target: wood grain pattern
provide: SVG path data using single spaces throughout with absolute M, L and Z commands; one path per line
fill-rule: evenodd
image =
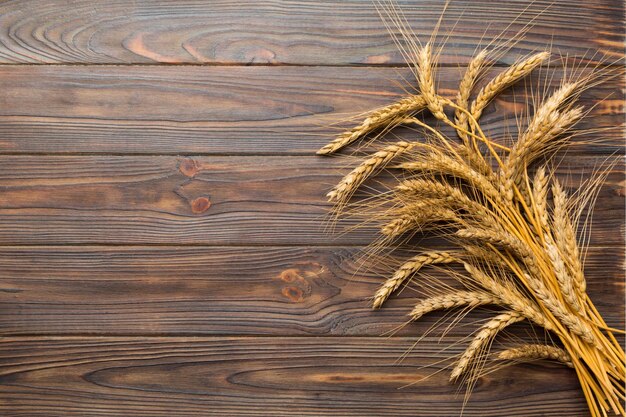
M 242 0 L 134 0 L 23 0 L 0 2 L 0 415 L 9 417 L 200 416 L 459 416 L 584 416 L 588 411 L 573 371 L 548 363 L 510 367 L 480 379 L 465 409 L 461 386 L 448 384 L 445 370 L 418 384 L 402 387 L 443 368 L 445 362 L 423 368 L 464 349 L 467 336 L 492 310 L 476 310 L 440 340 L 441 328 L 421 341 L 399 365 L 396 360 L 445 315 L 436 312 L 402 328 L 390 338 L 380 336 L 403 323 L 419 292 L 414 286 L 389 300 L 384 309 L 372 312 L 367 301 L 395 264 L 374 259 L 362 264 L 363 249 L 376 235 L 373 225 L 343 233 L 358 220 L 342 221 L 333 235 L 324 229 L 327 210 L 324 193 L 357 162 L 356 158 L 316 158 L 312 153 L 351 122 L 347 118 L 398 99 L 410 87 L 412 78 L 370 0 Z M 499 60 L 487 79 L 522 55 L 550 45 L 558 53 L 616 70 L 624 59 L 624 4 L 616 0 L 508 0 L 451 1 L 437 42 L 452 32 L 436 72 L 441 93 L 453 97 L 462 71 L 479 43 L 500 34 L 507 41 L 536 15 L 527 36 Z M 585 271 L 590 295 L 610 326 L 625 328 L 624 295 L 624 87 L 618 77 L 584 92 L 580 100 L 592 113 L 578 127 L 594 130 L 576 139 L 557 172 L 570 191 L 578 187 L 610 154 L 620 154 L 597 200 Z M 482 117 L 486 132 L 501 141 L 516 132 L 516 118 L 541 79 L 556 88 L 565 73 L 558 69 L 551 78 L 544 69 L 493 102 Z M 446 0 L 398 0 L 420 38 L 429 38 Z M 510 327 L 496 345 L 533 337 L 532 327 L 522 323 Z M 446 243 L 428 237 L 421 245 L 440 247 Z M 453 283 L 439 271 L 430 270 L 429 275 Z M 399 249 L 397 262 L 411 253 L 407 247 Z M 407 129 L 398 129 L 398 137 L 416 137 Z
M 387 68 L 271 67 L 159 67 L 28 66 L 24 67 L 0 66 L 0 149 L 0 153 L 144 153 L 169 154 L 192 153 L 228 154 L 312 154 L 343 128 L 352 126 L 354 122 L 338 123 L 352 116 L 392 102 L 404 94 L 411 76 L 408 70 Z M 578 138 L 577 152 L 610 153 L 621 150 L 623 139 L 619 127 L 624 121 L 624 96 L 619 77 L 582 93 L 581 102 L 592 112 L 578 127 L 601 130 Z M 497 139 L 516 133 L 516 116 L 525 112 L 526 87 L 523 83 L 496 100 L 481 119 L 486 132 Z M 462 71 L 457 68 L 442 68 L 438 76 L 441 93 L 454 96 Z M 534 90 L 547 73 L 538 71 L 528 82 L 528 90 Z M 563 72 L 557 71 L 549 84 L 554 88 L 560 81 Z M 487 80 L 499 70 L 486 75 Z
M 166 1 L 81 0 L 71 2 L 21 1 L 6 1 L 0 8 L 0 63 L 190 63 L 342 65 L 351 64 L 403 64 L 402 60 L 370 0 L 355 0 L 339 2 L 320 0 L 308 2 L 275 0 L 253 1 Z M 466 62 L 473 54 L 477 44 L 484 44 L 498 36 L 508 41 L 534 17 L 534 26 L 525 39 L 517 44 L 514 52 L 527 53 L 536 50 L 537 46 L 552 42 L 553 48 L 571 56 L 593 56 L 596 50 L 612 59 L 623 57 L 623 3 L 617 0 L 588 1 L 582 0 L 552 1 L 509 1 L 482 0 L 467 2 L 453 2 L 446 11 L 444 23 L 440 30 L 441 40 L 452 31 L 452 36 L 444 52 L 443 61 L 450 63 Z M 444 7 L 444 0 L 400 1 L 399 3 L 416 33 L 423 39 L 429 38 Z M 519 54 L 514 53 L 504 57 L 509 62 Z
M 417 286 L 404 290 L 386 303 L 383 309 L 372 311 L 368 300 L 392 270 L 372 260 L 362 265 L 364 248 L 320 247 L 95 247 L 0 247 L 0 334 L 5 336 L 25 334 L 196 335 L 214 334 L 231 335 L 361 335 L 378 336 L 391 331 L 405 321 L 411 308 L 422 296 Z M 609 247 L 592 247 L 588 253 L 586 273 L 590 295 L 611 327 L 624 327 L 624 310 L 617 308 L 624 299 L 622 246 Z M 396 335 L 421 335 L 443 317 L 443 313 L 433 313 L 401 329 Z M 454 281 L 442 271 L 430 268 L 417 281 L 436 279 L 455 286 Z M 468 327 L 454 327 L 447 336 L 462 338 L 468 334 Z M 489 317 L 488 311 L 478 310 L 468 316 L 468 322 Z M 396 254 L 398 261 L 409 256 L 410 252 L 403 250 Z
M 354 161 L 321 157 L 242 157 L 105 156 L 10 156 L 0 156 L 0 244 L 70 244 L 75 243 L 247 245 L 268 244 L 294 245 L 319 244 L 369 244 L 377 235 L 376 225 L 372 223 L 353 229 L 363 220 L 352 218 L 339 223 L 333 235 L 326 228 L 330 206 L 324 195 Z M 595 219 L 590 236 L 590 244 L 621 244 L 623 240 L 624 210 L 623 165 L 621 160 L 613 170 L 599 196 L 595 210 Z M 576 157 L 559 171 L 568 187 L 577 187 L 585 176 L 602 162 L 596 157 Z
M 105 338 L 7 338 L 0 346 L 0 390 L 5 415 L 13 417 L 24 416 L 88 416 L 99 417 L 115 415 L 134 416 L 260 416 L 377 416 L 381 415 L 431 417 L 460 415 L 463 402 L 457 386 L 448 384 L 446 370 L 419 383 L 399 390 L 404 385 L 415 382 L 442 367 L 422 368 L 444 358 L 441 347 L 455 341 L 427 339 L 416 347 L 400 365 L 393 363 L 415 343 L 414 338 L 159 338 Z M 463 415 L 489 417 L 585 416 L 586 406 L 573 371 L 558 365 L 537 365 L 514 366 L 482 378 L 477 385 Z M 462 346 L 458 345 L 449 353 L 458 354 Z

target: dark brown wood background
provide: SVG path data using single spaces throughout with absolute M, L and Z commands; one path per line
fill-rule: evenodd
M 369 227 L 331 237 L 324 230 L 325 192 L 355 160 L 317 157 L 313 154 L 336 130 L 324 127 L 349 115 L 395 100 L 402 92 L 409 74 L 370 1 L 305 1 L 25 0 L 0 3 L 0 414 L 4 416 L 277 416 L 459 416 L 464 398 L 458 386 L 448 384 L 446 371 L 400 390 L 441 366 L 423 368 L 450 354 L 440 351 L 448 345 L 458 354 L 471 327 L 455 329 L 443 337 L 427 337 L 399 365 L 394 362 L 442 315 L 434 314 L 388 338 L 380 336 L 402 323 L 415 295 L 406 291 L 378 313 L 369 310 L 367 300 L 388 272 L 376 264 L 364 269 L 358 262 L 359 253 L 376 235 Z M 511 37 L 532 17 L 537 17 L 527 36 L 496 64 L 502 66 L 549 43 L 555 52 L 606 65 L 622 65 L 624 20 L 622 0 L 510 1 L 452 1 L 440 32 L 453 32 L 442 55 L 438 78 L 444 93 L 452 94 L 462 68 L 482 38 Z M 510 367 L 481 379 L 464 411 L 465 416 L 583 416 L 588 413 L 573 372 L 548 363 Z M 596 205 L 587 266 L 590 293 L 611 326 L 624 328 L 624 167 L 621 159 L 607 178 Z M 576 141 L 559 173 L 571 191 L 610 155 L 623 152 L 623 130 L 624 112 L 624 87 L 621 79 L 614 79 L 583 93 L 582 100 L 593 113 L 581 126 L 597 130 Z M 514 113 L 522 108 L 524 89 L 503 94 L 484 116 L 488 132 L 498 138 L 514 125 Z M 442 10 L 443 0 L 400 1 L 418 36 L 429 36 Z M 529 330 L 520 326 L 513 335 L 522 335 Z M 506 27 L 526 9 L 518 22 Z

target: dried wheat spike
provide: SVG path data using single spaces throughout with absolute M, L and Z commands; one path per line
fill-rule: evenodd
M 522 345 L 522 346 L 501 351 L 498 355 L 498 359 L 503 360 L 525 361 L 542 360 L 555 360 L 573 369 L 574 366 L 570 355 L 564 350 L 555 346 L 539 344 Z
M 435 180 L 428 180 L 420 178 L 414 178 L 402 181 L 395 189 L 398 194 L 402 195 L 401 199 L 404 200 L 410 197 L 418 196 L 424 198 L 432 199 L 434 204 L 440 207 L 447 207 L 458 212 L 456 218 L 465 218 L 480 219 L 482 224 L 494 224 L 495 220 L 490 212 L 483 203 L 471 198 L 458 186 L 453 186 L 449 183 Z
M 551 55 L 547 52 L 542 52 L 534 55 L 511 66 L 506 70 L 499 74 L 481 89 L 470 107 L 470 112 L 477 121 L 482 114 L 482 112 L 493 99 L 502 91 L 531 72 Z
M 387 128 L 416 113 L 425 108 L 426 103 L 423 97 L 419 95 L 411 95 L 392 104 L 373 111 L 360 124 L 349 130 L 340 134 L 332 141 L 317 151 L 318 155 L 325 155 L 333 153 L 350 144 L 360 138 L 378 130 Z
M 458 259 L 454 253 L 443 251 L 433 251 L 417 255 L 407 261 L 395 272 L 393 276 L 384 283 L 375 294 L 373 302 L 373 308 L 379 308 L 390 295 L 396 290 L 412 275 L 417 272 L 423 267 L 427 265 L 444 264 L 458 262 Z
M 507 233 L 473 228 L 462 229 L 457 231 L 456 235 L 463 238 L 475 239 L 503 246 L 513 250 L 523 260 L 525 265 L 529 272 L 524 275 L 528 285 L 537 299 L 541 301 L 550 312 L 574 333 L 581 337 L 586 342 L 601 348 L 598 344 L 597 339 L 595 335 L 587 323 L 577 316 L 571 313 L 556 297 L 546 286 L 542 279 L 542 272 L 537 266 L 535 258 L 533 254 L 520 240 L 509 235 Z
M 436 205 L 437 201 L 444 202 L 449 206 L 453 207 L 470 208 L 475 209 L 480 211 L 484 211 L 484 207 L 476 201 L 469 198 L 460 188 L 452 186 L 448 183 L 435 180 L 428 180 L 420 178 L 413 178 L 401 182 L 395 189 L 396 192 L 404 196 L 418 196 L 422 198 L 433 199 Z
M 578 83 L 566 83 L 556 91 L 538 108 L 525 131 L 513 146 L 502 169 L 503 187 L 506 191 L 507 198 L 510 202 L 513 198 L 513 183 L 517 186 L 520 191 L 524 191 L 524 182 L 521 177 L 531 162 L 553 147 L 550 146 L 555 139 L 562 135 L 583 116 L 582 107 L 560 110 L 575 92 L 579 85 Z
M 401 163 L 397 166 L 403 170 L 422 172 L 434 172 L 456 177 L 463 180 L 489 198 L 493 200 L 500 200 L 500 192 L 492 183 L 488 177 L 473 169 L 468 165 L 439 152 L 431 152 L 420 155 L 421 160 Z
M 456 104 L 462 109 L 464 109 L 469 112 L 470 110 L 470 98 L 474 87 L 483 69 L 487 55 L 487 50 L 482 50 L 471 60 L 459 85 L 458 91 L 456 99 Z M 468 135 L 462 130 L 470 131 L 467 114 L 459 109 L 455 109 L 455 124 L 464 130 L 456 129 L 459 136 L 463 141 L 466 147 L 468 147 Z
M 415 145 L 408 142 L 401 141 L 394 144 L 386 146 L 385 148 L 377 152 L 348 174 L 327 194 L 329 201 L 335 200 L 340 204 L 345 203 L 356 189 L 375 171 L 382 168 L 392 160 Z
M 477 245 L 467 244 L 462 245 L 462 246 L 471 261 L 472 257 L 474 261 L 497 266 L 500 270 L 504 271 L 510 269 L 509 265 L 505 263 L 501 257 L 494 252 Z
M 538 305 L 523 295 L 516 287 L 509 285 L 502 281 L 485 273 L 473 265 L 464 262 L 465 269 L 476 282 L 483 288 L 492 294 L 497 296 L 501 300 L 501 304 L 506 305 L 513 310 L 518 312 L 532 322 L 549 331 L 553 331 L 554 327 L 550 321 L 548 321 L 545 315 Z
M 520 247 L 521 243 L 515 238 L 503 230 L 484 229 L 476 227 L 467 227 L 469 228 L 460 229 L 455 233 L 459 238 L 481 241 L 491 243 L 495 245 L 502 246 L 523 254 L 527 252 L 527 250 Z
M 460 307 L 467 307 L 471 309 L 480 306 L 498 304 L 499 300 L 491 295 L 487 293 L 479 291 L 456 291 L 451 293 L 443 295 L 430 297 L 419 302 L 409 314 L 412 320 L 417 320 L 426 314 L 434 311 L 450 309 Z
M 450 380 L 454 381 L 466 370 L 471 362 L 479 355 L 481 351 L 488 348 L 491 341 L 495 336 L 499 332 L 511 324 L 524 320 L 524 318 L 521 314 L 514 312 L 506 312 L 500 314 L 482 326 L 466 350 L 461 356 L 451 373 Z
M 586 290 L 586 281 L 581 260 L 581 256 L 576 237 L 575 229 L 568 212 L 567 207 L 567 197 L 559 182 L 555 179 L 552 184 L 553 202 L 553 228 L 555 241 L 559 248 L 565 256 L 570 271 L 574 280 L 575 287 L 580 295 L 583 296 Z
M 549 178 L 544 167 L 537 168 L 537 170 L 534 177 L 532 186 L 533 186 L 532 192 L 535 210 L 541 227 L 542 227 L 543 231 L 539 231 L 537 232 L 543 234 L 543 232 L 549 230 L 549 226 L 548 222 L 549 218 L 548 211 L 548 205 L 547 198 L 549 189 L 548 184 Z
M 564 325 L 573 333 L 577 335 L 586 342 L 594 346 L 599 350 L 603 350 L 602 346 L 598 343 L 598 339 L 589 325 L 585 320 L 569 311 L 544 284 L 542 280 L 531 274 L 525 274 L 526 281 L 529 285 L 537 299 L 541 301 L 546 308 Z
M 483 242 L 485 242 L 511 250 L 514 254 L 522 260 L 532 276 L 541 276 L 541 272 L 537 264 L 534 254 L 523 241 L 503 229 L 498 223 L 494 225 L 485 225 L 490 227 L 486 228 L 480 227 L 468 227 L 457 231 L 456 236 L 463 239 L 468 239 Z
M 545 236 L 546 242 L 546 250 L 552 264 L 556 278 L 562 293 L 565 300 L 573 311 L 582 316 L 585 316 L 584 311 L 574 285 L 574 280 L 567 269 L 564 261 L 555 244 L 549 236 Z
M 447 118 L 444 112 L 442 100 L 436 93 L 433 70 L 432 53 L 432 49 L 430 43 L 427 43 L 424 47 L 419 50 L 417 56 L 418 80 L 420 91 L 426 102 L 428 108 L 437 119 L 446 120 Z
M 397 211 L 395 218 L 381 227 L 381 233 L 389 238 L 395 238 L 413 229 L 419 228 L 423 230 L 427 226 L 436 222 L 443 222 L 460 223 L 460 219 L 455 211 L 438 205 L 436 200 L 431 200 L 428 202 L 423 201 L 409 204 Z

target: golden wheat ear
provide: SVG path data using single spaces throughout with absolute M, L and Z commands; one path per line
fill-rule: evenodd
M 392 104 L 373 111 L 359 124 L 351 129 L 342 133 L 326 145 L 321 148 L 317 151 L 317 155 L 329 155 L 349 145 L 357 140 L 374 132 L 399 124 L 406 118 L 412 116 L 425 108 L 426 102 L 422 96 L 418 95 L 411 95 Z
M 329 201 L 334 201 L 340 206 L 345 204 L 360 185 L 364 183 L 370 176 L 383 168 L 394 159 L 418 144 L 401 141 L 387 146 L 381 150 L 376 152 L 348 174 L 327 194 Z
M 531 56 L 512 65 L 489 82 L 480 90 L 470 107 L 470 112 L 475 121 L 479 119 L 487 105 L 504 90 L 529 74 L 550 57 L 550 52 L 541 52 Z
M 483 50 L 471 60 L 459 85 L 456 102 L 459 108 L 455 110 L 455 122 L 460 128 L 456 132 L 463 141 L 465 146 L 469 146 L 469 138 L 466 132 L 470 131 L 470 126 L 468 120 L 468 114 L 470 111 L 470 101 L 473 90 L 480 76 L 485 64 L 488 54 L 488 50 Z
M 463 353 L 451 373 L 450 380 L 454 381 L 460 377 L 468 368 L 471 364 L 488 346 L 498 333 L 510 325 L 517 322 L 524 320 L 523 316 L 516 312 L 511 311 L 502 313 L 490 320 L 482 326 L 468 347 Z
M 426 314 L 440 310 L 445 310 L 462 307 L 470 310 L 477 307 L 487 305 L 494 305 L 499 303 L 499 300 L 486 292 L 478 291 L 456 291 L 451 293 L 432 297 L 422 300 L 415 305 L 409 315 L 413 321 L 417 320 Z
M 523 362 L 539 360 L 551 360 L 559 362 L 568 367 L 573 368 L 574 366 L 570 355 L 564 350 L 555 346 L 539 344 L 530 344 L 500 351 L 497 358 L 501 360 L 506 360 L 519 362 Z
M 425 266 L 439 264 L 447 264 L 459 261 L 457 256 L 453 253 L 446 251 L 433 251 L 414 256 L 403 264 L 379 289 L 374 296 L 373 304 L 373 308 L 379 308 L 387 300 L 389 296 L 408 280 L 412 276 Z

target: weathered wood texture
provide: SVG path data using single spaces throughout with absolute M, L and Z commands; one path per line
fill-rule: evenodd
M 0 153 L 140 153 L 280 154 L 311 154 L 349 123 L 336 124 L 355 115 L 392 102 L 412 87 L 410 70 L 390 68 L 276 67 L 235 67 L 117 66 L 111 67 L 69 66 L 0 66 Z M 621 78 L 613 78 L 583 93 L 580 102 L 591 110 L 589 117 L 578 125 L 580 129 L 603 129 L 575 139 L 579 145 L 571 149 L 581 152 L 605 153 L 621 150 L 623 130 L 614 128 L 624 123 L 624 95 Z M 481 119 L 487 133 L 498 139 L 516 132 L 515 116 L 526 111 L 526 91 L 542 91 L 543 80 L 550 74 L 550 87 L 555 88 L 562 78 L 562 70 L 539 72 L 498 98 Z M 438 81 L 443 94 L 454 96 L 463 68 L 443 68 L 438 71 Z M 503 69 L 496 69 L 485 76 L 486 80 Z
M 415 338 L 188 338 L 7 338 L 0 345 L 0 392 L 5 415 L 16 416 L 155 416 L 377 416 L 381 415 L 431 417 L 460 415 L 464 398 L 458 387 L 448 383 L 445 370 L 420 383 L 398 390 L 442 367 L 422 368 L 445 358 L 449 354 L 461 353 L 459 345 L 442 354 L 441 347 L 453 343 L 456 339 L 427 339 L 416 347 L 401 364 L 394 364 L 398 357 L 411 348 Z M 586 414 L 586 406 L 573 371 L 557 365 L 543 364 L 510 367 L 482 378 L 463 413 L 464 416 L 525 416 L 582 416 Z
M 406 315 L 421 296 L 417 285 L 407 288 L 389 301 L 382 310 L 372 311 L 368 300 L 391 271 L 381 265 L 372 264 L 365 271 L 360 261 L 364 248 L 320 247 L 96 247 L 0 247 L 0 334 L 5 336 L 31 334 L 185 335 L 189 334 L 337 335 L 378 336 L 391 331 L 406 320 Z M 590 295 L 610 326 L 622 328 L 624 324 L 624 310 L 617 308 L 624 300 L 622 250 L 618 247 L 594 247 L 589 250 L 586 273 Z M 443 314 L 433 313 L 399 331 L 399 335 L 420 335 L 442 318 Z M 454 286 L 454 281 L 441 270 L 429 269 L 416 282 L 436 279 Z M 468 327 L 453 328 L 448 335 L 461 338 L 468 334 Z M 468 317 L 469 321 L 483 319 L 491 314 L 477 310 Z M 397 254 L 399 260 L 408 257 L 410 252 L 404 251 Z
M 324 194 L 347 172 L 345 160 L 312 156 L 279 157 L 275 156 L 188 157 L 162 156 L 6 156 L 0 156 L 0 179 L 3 189 L 0 204 L 0 244 L 70 244 L 74 243 L 246 245 L 269 244 L 294 245 L 319 244 L 369 244 L 376 236 L 378 225 L 371 222 L 356 228 L 364 219 L 353 218 L 339 223 L 334 234 L 327 229 L 331 206 L 325 202 Z M 590 240 L 591 245 L 622 244 L 624 212 L 623 165 L 620 161 L 612 170 L 598 197 Z M 584 176 L 600 164 L 598 157 L 578 157 L 568 160 L 569 168 L 561 167 L 559 171 L 568 188 L 577 188 Z
M 332 1 L 229 1 L 135 1 L 111 0 L 59 2 L 18 0 L 4 2 L 0 8 L 0 63 L 203 63 L 339 65 L 352 64 L 403 64 L 402 60 L 370 0 Z M 623 2 L 616 0 L 588 1 L 584 0 L 548 1 L 517 1 L 482 0 L 453 2 L 446 11 L 439 41 L 453 31 L 442 58 L 446 63 L 466 62 L 480 43 L 486 44 L 496 36 L 508 42 L 534 17 L 533 28 L 504 60 L 510 62 L 521 53 L 529 53 L 550 42 L 554 49 L 570 56 L 606 57 L 611 60 L 623 57 Z M 444 0 L 402 1 L 398 2 L 415 32 L 424 40 L 430 36 L 444 8 Z
M 463 410 L 462 387 L 448 384 L 446 370 L 406 389 L 398 389 L 442 367 L 422 368 L 463 349 L 469 333 L 492 311 L 477 309 L 440 341 L 438 331 L 425 338 L 400 365 L 393 363 L 445 315 L 433 314 L 399 329 L 392 338 L 378 337 L 402 324 L 420 292 L 416 284 L 390 300 L 382 311 L 370 311 L 367 300 L 396 264 L 388 259 L 361 264 L 363 249 L 376 235 L 375 224 L 348 231 L 358 220 L 343 221 L 332 236 L 324 228 L 329 207 L 323 195 L 357 159 L 317 157 L 312 153 L 348 123 L 347 118 L 393 101 L 412 87 L 410 75 L 370 0 L 328 1 L 149 1 L 25 0 L 0 3 L 0 416 L 380 416 L 454 416 Z M 452 1 L 442 23 L 440 41 L 453 29 L 436 72 L 440 91 L 452 97 L 463 68 L 481 40 L 484 44 L 498 34 L 507 42 L 535 15 L 527 36 L 500 58 L 487 78 L 524 54 L 552 45 L 555 52 L 577 58 L 578 65 L 604 60 L 600 70 L 623 62 L 624 4 L 618 0 L 514 1 Z M 620 154 L 597 199 L 586 267 L 590 295 L 610 326 L 624 328 L 624 163 L 623 158 L 624 80 L 617 77 L 584 92 L 580 100 L 592 113 L 578 127 L 594 130 L 577 138 L 557 172 L 571 192 L 613 153 Z M 551 363 L 510 367 L 480 379 L 463 416 L 582 416 L 588 413 L 574 373 Z M 500 140 L 516 133 L 515 115 L 526 110 L 527 88 L 542 92 L 541 79 L 556 87 L 564 74 L 554 60 L 549 75 L 545 68 L 496 100 L 482 116 L 487 133 Z M 428 37 L 443 9 L 444 0 L 399 1 L 421 39 Z M 532 337 L 532 328 L 520 323 L 496 343 Z M 428 275 L 452 283 L 441 271 L 429 270 Z M 420 243 L 441 247 L 442 241 L 431 239 Z M 407 129 L 399 129 L 399 137 L 416 136 Z M 404 247 L 395 262 L 412 252 Z

